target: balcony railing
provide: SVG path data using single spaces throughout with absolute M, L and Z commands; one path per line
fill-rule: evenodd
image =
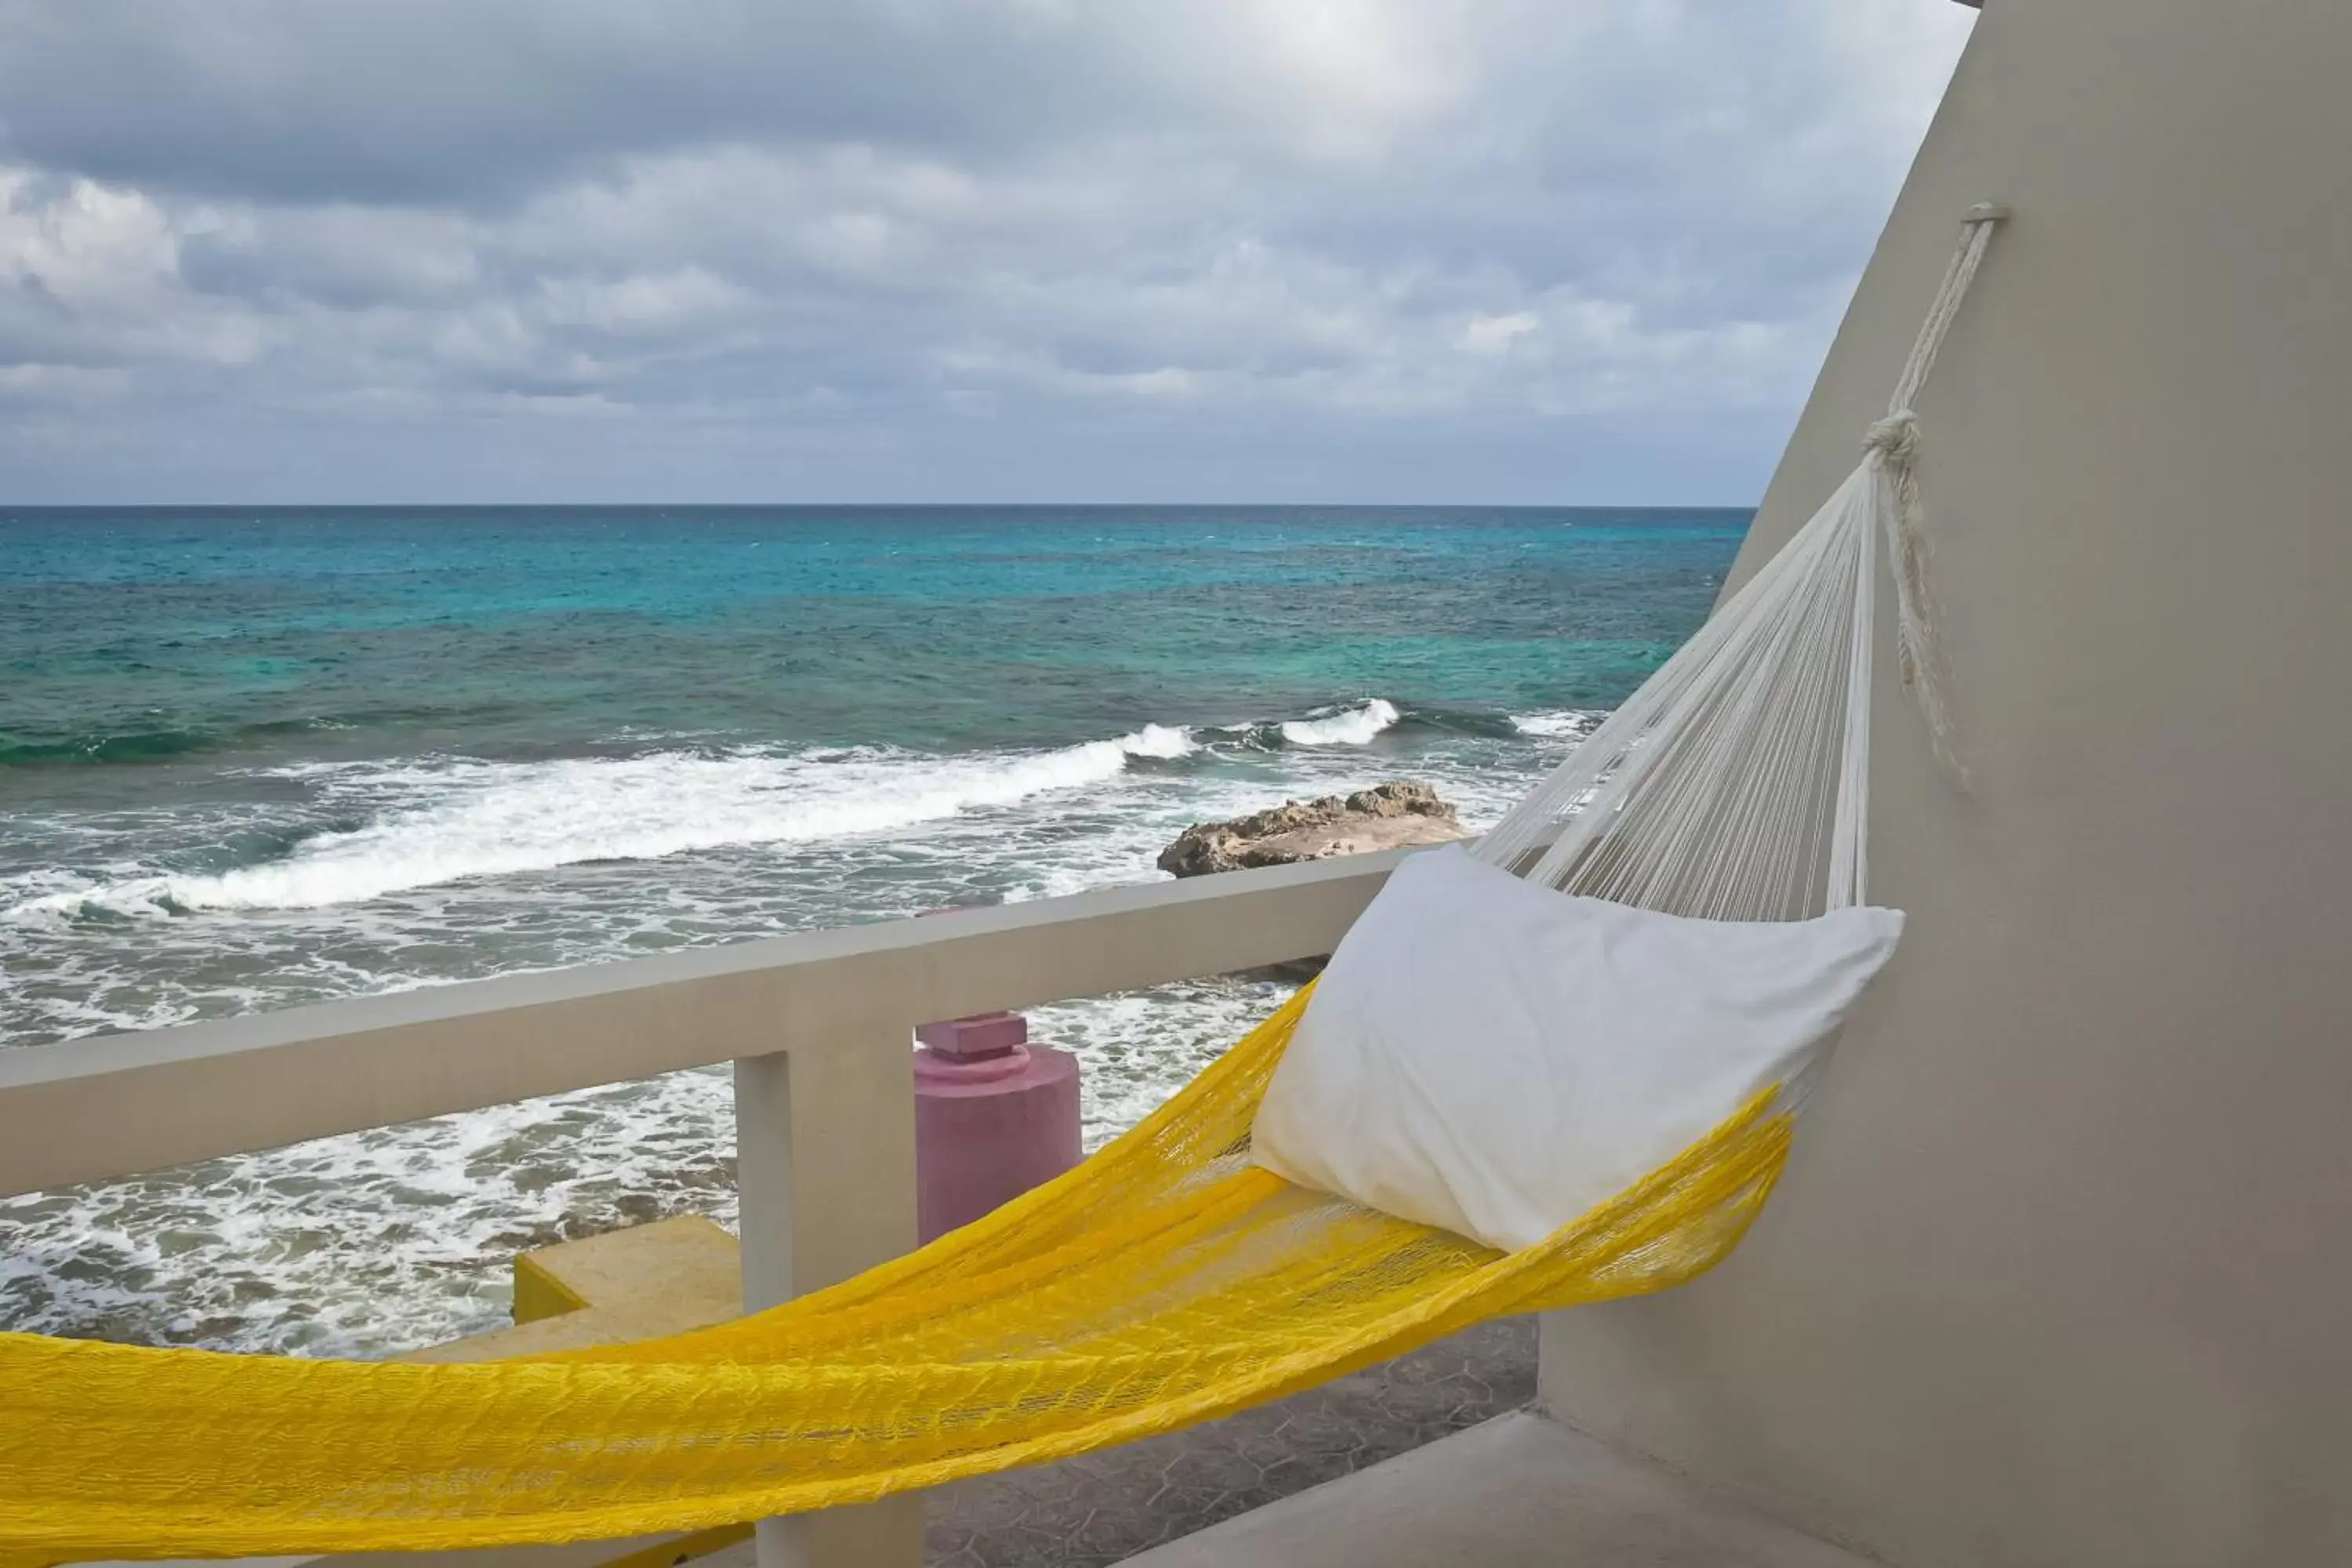
M 1095 995 L 1328 953 L 1404 853 L 1393 852 L 861 926 L 0 1052 L 0 1196 L 79 1184 L 725 1061 L 734 1062 L 744 1301 L 754 1310 L 840 1280 L 909 1248 L 916 1234 L 910 1032 L 919 1022 Z M 909 1565 L 920 1560 L 919 1510 L 905 1500 L 761 1526 L 761 1568 L 791 1563 Z M 569 1549 L 537 1555 L 576 1564 L 612 1557 Z

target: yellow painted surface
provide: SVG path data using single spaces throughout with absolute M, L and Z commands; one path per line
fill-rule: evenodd
M 515 1326 L 416 1352 L 400 1359 L 431 1363 L 485 1361 L 550 1351 L 579 1349 L 674 1334 L 735 1319 L 741 1311 L 737 1240 L 726 1230 L 700 1216 L 682 1216 L 558 1245 L 519 1256 L 516 1262 Z
M 589 1305 L 587 1300 L 572 1290 L 551 1270 L 540 1263 L 534 1254 L 525 1253 L 515 1258 L 511 1316 L 516 1325 L 527 1324 L 583 1310 Z

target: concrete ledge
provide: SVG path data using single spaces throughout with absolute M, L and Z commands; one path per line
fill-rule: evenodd
M 1813 1538 L 1548 1417 L 1524 1413 L 1508 1415 L 1129 1559 L 1142 1568 L 1438 1568 L 1449 1564 L 1508 1568 L 1874 1568 L 1870 1561 Z

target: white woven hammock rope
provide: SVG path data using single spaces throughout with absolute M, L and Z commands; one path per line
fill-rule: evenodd
M 1473 848 L 1481 858 L 1560 889 L 1666 911 L 1720 920 L 1790 920 L 1862 903 L 1865 895 L 1872 636 L 1876 612 L 1877 553 L 1883 537 L 1895 586 L 1896 656 L 1904 684 L 1915 693 L 1938 763 L 1962 787 L 1916 470 L 1921 432 L 1913 406 L 2006 210 L 1990 202 L 1973 208 L 1883 418 L 1867 429 L 1861 463 L 1811 519 L 1659 669 Z

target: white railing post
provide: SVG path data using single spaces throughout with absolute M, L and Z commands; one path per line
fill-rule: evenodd
M 793 1206 L 791 1061 L 785 1053 L 738 1058 L 733 1065 L 738 1172 L 740 1255 L 744 1310 L 751 1313 L 782 1303 L 793 1297 Z M 755 1528 L 757 1568 L 810 1568 L 807 1520 L 798 1517 L 760 1520 Z
M 843 1041 L 738 1059 L 734 1063 L 738 1144 L 739 1230 L 745 1309 L 753 1312 L 838 1281 L 911 1248 L 916 1236 L 911 1028 L 901 1025 L 883 1038 Z M 865 1506 L 757 1522 L 758 1568 L 920 1568 L 922 1543 L 920 1499 L 909 1496 Z

